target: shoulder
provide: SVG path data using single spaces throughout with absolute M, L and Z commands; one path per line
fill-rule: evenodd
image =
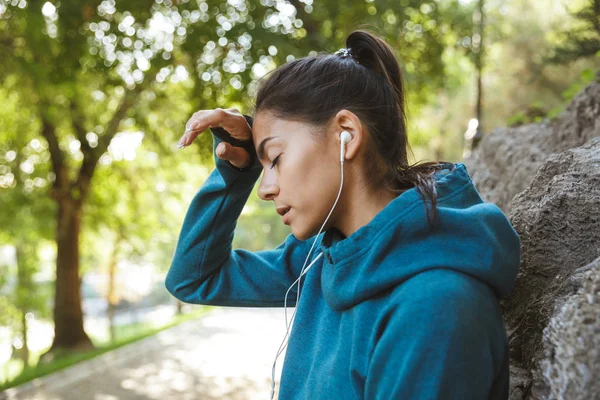
M 438 301 L 443 301 L 449 297 L 456 298 L 470 297 L 479 294 L 487 294 L 488 287 L 485 283 L 466 273 L 450 268 L 438 267 L 440 268 L 433 268 L 417 273 L 397 286 L 392 294 L 393 298 L 399 300 L 405 296 L 421 300 L 428 299 L 433 302 Z M 484 293 L 479 293 L 483 290 Z

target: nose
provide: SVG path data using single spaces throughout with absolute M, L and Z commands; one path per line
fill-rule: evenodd
M 261 199 L 266 201 L 271 200 L 279 194 L 279 186 L 275 176 L 265 170 L 264 171 L 257 192 L 258 195 Z

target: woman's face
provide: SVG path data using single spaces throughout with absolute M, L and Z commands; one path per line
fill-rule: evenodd
M 317 142 L 310 131 L 313 126 L 302 122 L 279 119 L 267 111 L 262 111 L 255 116 L 253 124 L 253 140 L 260 161 L 264 168 L 258 191 L 259 198 L 267 201 L 272 200 L 276 209 L 281 212 L 289 208 L 282 220 L 291 227 L 292 233 L 300 240 L 305 240 L 318 233 L 336 199 L 339 190 L 341 177 L 339 155 L 339 140 L 335 139 L 335 132 L 318 132 L 325 135 L 324 143 Z M 336 214 L 340 207 L 341 198 L 323 230 L 324 231 L 335 224 Z

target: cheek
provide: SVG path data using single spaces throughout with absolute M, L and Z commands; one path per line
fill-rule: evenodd
M 312 209 L 316 206 L 318 207 L 324 200 L 328 198 L 331 192 L 339 190 L 339 171 L 334 170 L 336 165 L 328 164 L 324 156 L 318 157 L 303 157 L 295 163 L 293 171 L 280 178 L 280 183 L 293 193 L 295 198 L 302 201 L 302 205 Z
M 320 157 L 316 157 L 301 157 L 295 164 L 293 173 L 294 175 L 296 187 L 301 190 L 305 186 L 313 187 L 316 185 L 320 185 L 324 176 L 325 170 L 323 166 L 323 159 Z

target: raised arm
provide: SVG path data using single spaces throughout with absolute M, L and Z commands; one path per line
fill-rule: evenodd
M 243 249 L 232 249 L 232 241 L 237 220 L 262 170 L 262 166 L 255 156 L 253 164 L 242 170 L 233 166 L 230 162 L 217 157 L 214 150 L 224 140 L 211 130 L 213 138 L 213 152 L 216 166 L 193 199 L 186 214 L 166 280 L 166 287 L 171 294 L 183 302 L 209 305 L 259 307 L 283 306 L 285 293 L 298 276 L 314 238 L 302 242 L 290 234 L 276 249 L 253 252 Z M 288 296 L 287 306 L 295 305 L 297 291 L 291 290 Z M 246 117 L 250 126 L 252 120 Z M 316 256 L 314 250 L 311 259 Z

